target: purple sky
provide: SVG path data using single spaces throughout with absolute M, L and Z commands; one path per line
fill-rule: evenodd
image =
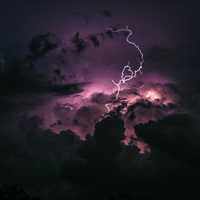
M 33 35 L 47 31 L 51 31 L 56 33 L 64 38 L 77 31 L 85 32 L 102 30 L 106 26 L 112 24 L 128 24 L 131 26 L 135 27 L 137 34 L 136 38 L 142 45 L 147 46 L 154 44 L 162 45 L 163 44 L 173 46 L 177 43 L 184 42 L 189 42 L 189 36 L 193 30 L 191 30 L 192 24 L 194 20 L 191 16 L 195 11 L 189 3 L 158 2 L 153 4 L 139 1 L 122 1 L 118 2 L 101 0 L 103 1 L 91 1 L 87 0 L 83 2 L 81 1 L 59 1 L 59 3 L 54 3 L 51 1 L 13 1 L 9 0 L 1 2 L 0 12 L 1 14 L 0 22 L 1 26 L 1 42 L 5 45 L 20 45 L 23 40 L 25 46 L 28 41 Z M 106 9 L 112 13 L 111 19 L 102 16 L 102 11 Z M 5 37 L 10 39 L 8 41 L 4 41 Z M 88 24 L 84 24 L 86 20 L 88 20 Z

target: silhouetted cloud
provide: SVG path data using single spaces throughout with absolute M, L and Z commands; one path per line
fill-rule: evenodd
M 167 152 L 171 156 L 181 160 L 181 161 L 191 163 L 189 164 L 199 165 L 199 160 L 200 156 L 199 151 L 199 122 L 189 115 L 185 114 L 177 114 L 175 115 L 169 116 L 159 121 L 155 122 L 149 122 L 148 124 L 136 126 L 136 131 L 139 137 L 140 137 L 149 144 L 156 148 L 158 148 L 162 151 Z
M 58 40 L 55 34 L 51 33 L 45 33 L 47 34 L 43 34 L 33 37 L 32 41 L 31 39 L 30 47 L 29 45 L 32 54 L 34 58 L 37 58 L 43 56 L 49 52 L 50 51 L 58 47 Z

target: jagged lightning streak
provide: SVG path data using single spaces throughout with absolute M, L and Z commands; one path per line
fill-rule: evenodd
M 143 68 L 144 58 L 143 54 L 139 46 L 135 42 L 131 41 L 130 42 L 130 38 L 133 34 L 133 31 L 127 26 L 126 28 L 122 28 L 120 29 L 114 30 L 111 28 L 107 29 L 109 30 L 116 33 L 117 32 L 128 32 L 128 34 L 126 38 L 126 42 L 135 47 L 139 53 L 140 57 L 139 65 L 138 67 L 137 65 L 135 70 L 131 69 L 136 67 L 131 67 L 129 62 L 128 61 L 128 65 L 125 65 L 121 73 L 121 79 L 117 82 L 113 80 L 112 81 L 113 84 L 117 87 L 117 91 L 115 97 L 117 99 L 119 98 L 119 94 L 121 90 L 121 85 L 134 78 L 136 78 L 138 72 L 142 73 L 141 72 L 142 68 Z M 131 74 L 125 75 L 125 73 L 126 71 Z
M 131 45 L 132 45 L 136 48 L 139 53 L 140 58 L 139 65 L 137 66 L 132 66 L 131 68 L 129 61 L 128 64 L 124 66 L 122 71 L 121 74 L 121 79 L 117 82 L 113 80 L 112 79 L 112 83 L 117 87 L 117 89 L 115 97 L 116 101 L 119 97 L 119 96 L 121 89 L 121 85 L 126 83 L 126 82 L 131 80 L 134 78 L 136 78 L 138 72 L 142 73 L 141 69 L 142 71 L 144 61 L 144 57 L 142 51 L 139 46 L 134 42 L 130 40 L 130 38 L 133 34 L 133 32 L 127 25 L 126 28 L 121 28 L 116 30 L 116 29 L 111 28 L 107 28 L 107 30 L 113 32 L 113 33 L 122 32 L 128 32 L 128 34 L 126 38 L 126 42 Z M 112 107 L 113 103 L 109 103 L 105 104 L 107 111 L 108 112 L 110 112 Z M 66 108 L 68 108 L 71 110 L 75 109 L 71 106 L 66 106 Z M 130 74 L 125 74 L 127 72 Z M 136 68 L 135 70 L 132 68 Z

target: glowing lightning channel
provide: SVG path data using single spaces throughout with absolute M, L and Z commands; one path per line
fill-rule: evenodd
M 125 82 L 132 80 L 130 79 L 136 78 L 138 72 L 142 73 L 141 71 L 143 67 L 144 59 L 143 53 L 142 52 L 139 46 L 134 42 L 129 40 L 132 35 L 133 35 L 133 31 L 127 26 L 126 28 L 122 28 L 120 29 L 114 30 L 111 28 L 109 28 L 110 31 L 115 32 L 128 32 L 128 34 L 126 38 L 126 42 L 132 45 L 136 48 L 140 55 L 140 59 L 139 66 L 138 65 L 134 71 L 132 68 L 129 63 L 128 61 L 128 65 L 125 65 L 121 73 L 121 79 L 117 82 L 116 83 L 113 79 L 112 82 L 117 88 L 117 90 L 115 98 L 117 99 L 119 98 L 119 94 L 121 90 L 121 85 L 127 83 Z M 129 74 L 127 75 L 125 75 L 126 70 Z

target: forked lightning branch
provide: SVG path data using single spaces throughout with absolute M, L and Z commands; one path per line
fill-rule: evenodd
M 119 81 L 112 80 L 112 82 L 116 87 L 117 89 L 114 90 L 116 100 L 119 98 L 120 92 L 122 88 L 122 85 L 131 80 L 137 77 L 138 72 L 140 72 L 141 74 L 142 71 L 144 60 L 143 54 L 139 46 L 134 42 L 130 40 L 130 38 L 133 34 L 133 32 L 128 26 L 125 28 L 123 28 L 115 30 L 111 28 L 106 29 L 114 33 L 121 32 L 128 32 L 128 34 L 126 38 L 126 42 L 136 48 L 139 54 L 140 60 L 139 59 L 139 64 L 136 66 L 131 66 L 129 61 L 127 65 L 123 66 L 123 68 L 121 72 L 121 76 L 119 80 Z M 108 103 L 104 105 L 109 113 L 113 104 L 113 103 Z M 65 108 L 72 110 L 74 109 L 73 106 L 69 105 L 65 105 Z
M 115 96 L 116 101 L 119 97 L 120 92 L 122 88 L 122 85 L 126 83 L 126 82 L 131 80 L 137 77 L 138 72 L 142 73 L 141 69 L 142 71 L 144 61 L 144 57 L 142 51 L 139 46 L 135 42 L 131 41 L 130 42 L 130 38 L 133 34 L 133 31 L 127 26 L 126 28 L 122 28 L 120 29 L 114 30 L 110 28 L 108 30 L 112 31 L 113 32 L 128 32 L 128 34 L 126 38 L 126 42 L 131 45 L 135 47 L 137 50 L 139 54 L 140 58 L 139 64 L 136 66 L 130 66 L 130 62 L 128 62 L 128 64 L 123 67 L 121 74 L 121 76 L 118 82 L 117 82 L 113 80 L 112 79 L 112 83 L 116 86 L 117 89 L 113 91 L 116 93 Z M 112 103 L 108 103 L 104 105 L 106 106 L 107 112 L 110 112 L 112 107 Z
M 112 83 L 117 87 L 115 98 L 116 97 L 118 100 L 121 89 L 122 84 L 124 84 L 128 81 L 132 80 L 132 79 L 137 77 L 138 72 L 142 73 L 141 72 L 142 68 L 143 68 L 144 58 L 143 54 L 139 46 L 135 42 L 131 41 L 130 42 L 130 38 L 133 34 L 133 31 L 127 26 L 126 28 L 118 29 L 117 30 L 109 29 L 110 30 L 113 32 L 128 32 L 128 34 L 126 38 L 126 42 L 134 46 L 137 50 L 139 54 L 140 58 L 139 65 L 137 66 L 130 66 L 130 65 L 129 61 L 128 64 L 124 66 L 122 71 L 121 74 L 120 80 L 117 82 L 113 80 L 112 79 Z

